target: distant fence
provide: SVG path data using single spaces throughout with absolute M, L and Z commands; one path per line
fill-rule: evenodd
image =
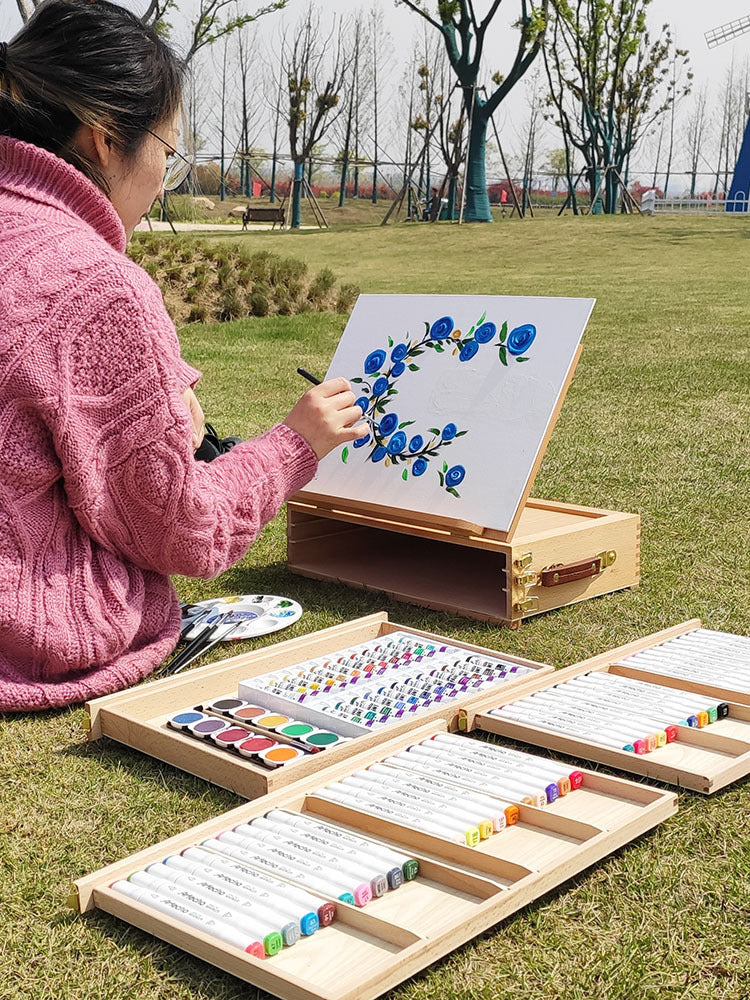
M 717 214 L 728 213 L 747 214 L 750 200 L 747 195 L 739 194 L 731 200 L 725 199 L 666 197 L 657 197 L 654 189 L 643 192 L 641 200 L 641 209 L 643 213 L 651 215 L 658 214 Z

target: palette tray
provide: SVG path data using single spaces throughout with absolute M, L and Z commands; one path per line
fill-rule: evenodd
M 519 681 L 507 680 L 502 688 L 519 688 L 534 677 L 551 672 L 553 667 L 388 622 L 387 613 L 377 613 L 187 672 L 87 702 L 89 740 L 106 736 L 251 799 L 309 775 L 329 765 L 414 728 L 415 724 L 442 717 L 455 729 L 460 709 L 473 704 L 480 694 L 455 697 L 450 703 L 439 702 L 410 717 L 298 759 L 274 770 L 200 740 L 192 739 L 168 726 L 170 716 L 237 691 L 240 683 L 272 671 L 400 631 L 490 657 L 496 657 L 531 669 Z M 322 714 L 321 728 L 333 728 L 333 720 Z
M 434 721 L 370 747 L 343 761 L 327 757 L 324 772 L 304 775 L 296 769 L 296 782 L 76 881 L 72 889 L 80 913 L 98 907 L 284 1000 L 371 1000 L 419 972 L 444 955 L 668 818 L 677 808 L 675 794 L 584 769 L 582 787 L 542 809 L 521 805 L 519 822 L 472 848 L 323 799 L 315 793 L 325 786 L 447 729 L 444 721 Z M 421 870 L 415 879 L 359 908 L 339 902 L 336 921 L 270 958 L 259 959 L 110 888 L 114 882 L 229 829 L 263 815 L 274 809 L 285 809 L 322 819 L 417 859 Z
M 701 627 L 700 620 L 694 619 L 611 650 L 546 676 L 529 681 L 511 698 L 490 693 L 461 708 L 458 728 L 464 731 L 477 729 L 612 766 L 627 771 L 707 794 L 714 792 L 750 773 L 750 693 L 728 687 L 719 680 L 702 682 L 681 678 L 668 677 L 620 662 L 636 653 L 657 647 L 670 640 Z M 703 728 L 676 727 L 676 740 L 647 753 L 639 754 L 579 737 L 551 731 L 529 722 L 514 720 L 491 713 L 493 709 L 546 690 L 590 672 L 608 673 L 616 677 L 629 678 L 661 688 L 678 689 L 726 703 L 728 714 Z

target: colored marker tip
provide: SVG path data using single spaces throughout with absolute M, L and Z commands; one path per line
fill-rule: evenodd
M 320 922 L 318 916 L 311 912 L 303 915 L 300 919 L 300 929 L 303 935 L 309 936 L 315 933 L 320 928 Z
M 280 933 L 276 931 L 272 931 L 263 938 L 263 946 L 268 957 L 276 954 L 281 951 L 284 945 L 284 941 Z
M 355 901 L 354 897 L 350 892 L 346 892 L 338 896 L 339 900 L 350 905 L 354 905 Z
M 632 748 L 634 752 L 641 755 L 647 753 L 648 749 L 647 745 L 645 741 L 641 739 L 636 739 L 638 740 L 633 741 Z
M 675 741 L 677 737 L 678 733 L 677 727 L 672 725 L 667 725 L 665 728 L 665 733 L 667 742 L 670 743 Z
M 328 902 L 321 905 L 318 909 L 317 913 L 320 924 L 320 926 L 328 926 L 333 922 L 336 916 L 336 904 Z
M 548 803 L 552 803 L 560 796 L 560 792 L 556 783 L 552 783 L 545 787 L 545 791 Z
M 405 880 L 409 881 L 417 877 L 419 870 L 419 862 L 415 859 L 408 859 L 403 865 L 403 872 Z
M 255 941 L 246 947 L 245 951 L 255 957 L 263 959 L 267 956 L 263 945 L 259 942 Z
M 363 883 L 354 888 L 354 900 L 357 906 L 362 907 L 366 906 L 371 901 L 373 897 L 372 891 L 370 885 Z
M 583 784 L 584 780 L 584 776 L 582 772 L 578 771 L 572 771 L 569 776 L 570 784 L 572 789 L 578 789 Z
M 465 841 L 467 846 L 474 847 L 481 841 L 479 830 L 475 827 L 465 830 Z

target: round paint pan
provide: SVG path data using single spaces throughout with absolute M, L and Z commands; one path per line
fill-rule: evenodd
M 215 734 L 231 727 L 229 722 L 216 718 L 206 717 L 201 720 L 191 724 L 186 727 L 186 731 L 199 738 L 206 739 L 211 739 Z
M 287 745 L 282 744 L 278 744 L 272 748 L 260 752 L 257 756 L 258 761 L 267 767 L 274 768 L 285 765 L 296 759 L 307 756 L 303 751 Z
M 237 744 L 236 749 L 240 755 L 249 759 L 255 759 L 261 753 L 269 750 L 279 745 L 277 742 L 269 737 L 261 735 L 252 735 L 242 742 Z
M 318 750 L 332 747 L 344 741 L 346 738 L 330 731 L 320 729 L 316 729 L 311 732 L 301 737 L 301 742 Z
M 295 720 L 287 716 L 279 713 L 268 713 L 253 719 L 253 725 L 258 727 L 272 731 L 276 731 L 281 727 L 289 724 Z
M 300 740 L 310 733 L 315 731 L 315 727 L 311 724 L 295 721 L 291 721 L 285 725 L 279 726 L 275 731 L 279 734 L 296 740 Z
M 237 726 L 230 726 L 227 728 L 217 732 L 209 737 L 213 743 L 220 748 L 225 749 L 236 748 L 238 744 L 242 742 L 248 738 L 248 730 Z
M 172 728 L 185 731 L 191 725 L 208 718 L 202 711 L 193 711 L 189 710 L 177 713 L 168 719 L 167 725 Z
M 216 712 L 232 717 L 233 711 L 242 707 L 247 704 L 244 700 L 230 696 L 215 699 L 202 705 L 202 708 L 206 711 Z
M 254 720 L 258 717 L 268 714 L 268 709 L 260 706 L 250 704 L 246 702 L 243 706 L 233 710 L 229 714 L 236 720 L 254 724 Z

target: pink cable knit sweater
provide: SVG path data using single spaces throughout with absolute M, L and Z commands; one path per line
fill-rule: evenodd
M 42 709 L 80 701 L 125 687 L 150 673 L 175 646 L 181 617 L 169 573 L 211 578 L 236 562 L 286 498 L 310 480 L 316 469 L 315 455 L 304 440 L 282 423 L 207 465 L 193 460 L 190 417 L 180 395 L 200 374 L 181 360 L 175 331 L 155 283 L 124 255 L 125 230 L 106 196 L 78 171 L 52 153 L 0 136 L 0 711 Z

